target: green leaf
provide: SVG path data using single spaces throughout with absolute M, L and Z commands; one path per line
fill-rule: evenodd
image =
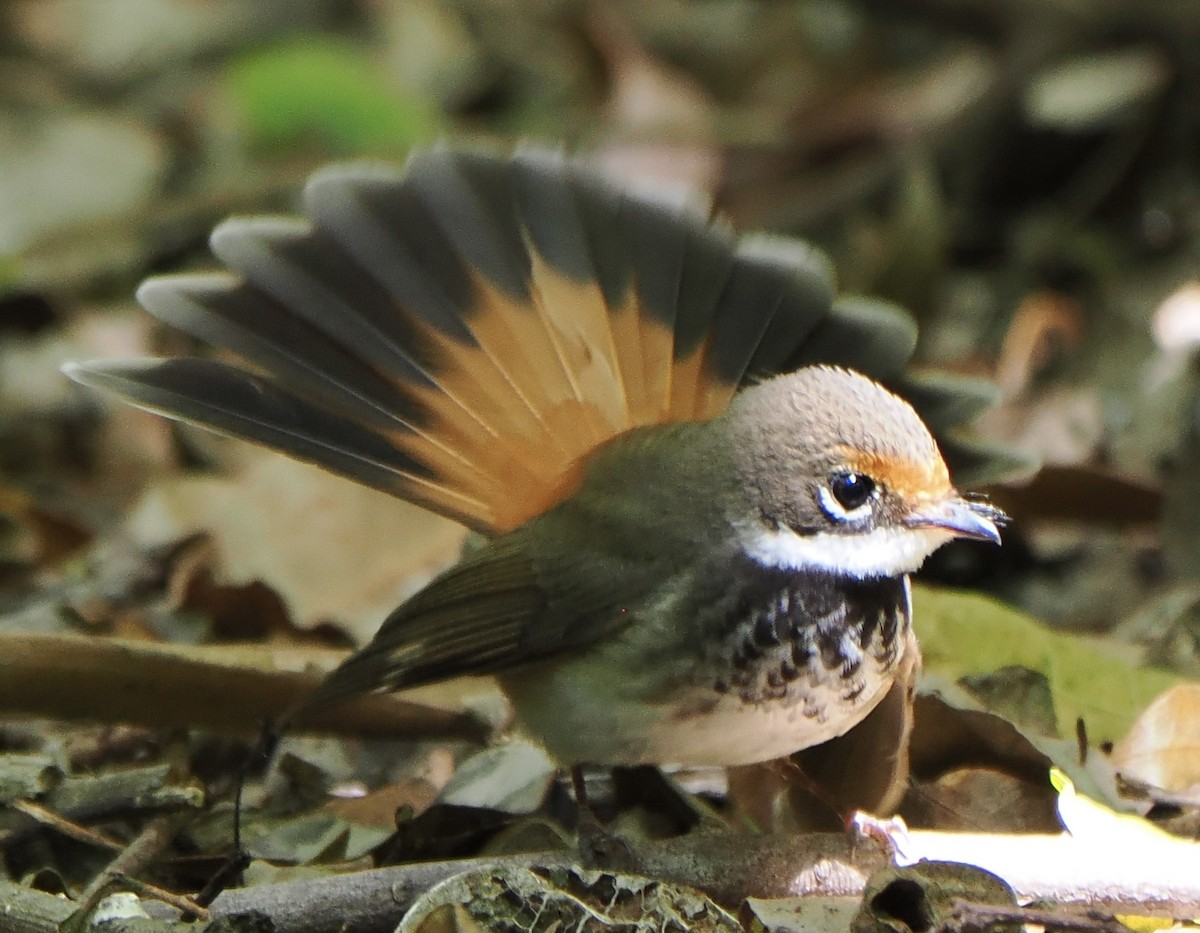
M 437 136 L 442 126 L 437 108 L 397 87 L 365 53 L 351 44 L 324 36 L 302 36 L 288 42 L 242 56 L 231 64 L 225 76 L 225 85 L 244 122 L 247 134 L 256 145 L 284 147 L 316 138 L 339 151 L 354 152 L 376 148 L 399 149 Z
M 914 591 L 914 617 L 926 669 L 955 681 L 964 675 L 990 672 L 1009 665 L 1019 665 L 1043 673 L 1050 686 L 1062 736 L 1074 735 L 1076 721 L 1082 717 L 1093 745 L 1122 738 L 1140 712 L 1164 690 L 1182 680 L 1176 675 L 1136 663 L 1132 646 L 1098 641 L 1051 631 L 1032 618 L 997 601 L 975 594 L 916 587 Z
M 15 255 L 0 254 L 0 290 L 17 286 L 20 282 L 22 277 L 19 257 Z

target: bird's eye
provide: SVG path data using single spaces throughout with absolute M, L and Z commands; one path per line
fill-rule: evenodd
M 875 483 L 870 477 L 864 474 L 855 472 L 841 472 L 833 475 L 830 479 L 829 487 L 833 497 L 840 506 L 848 512 L 852 512 L 864 506 L 871 498 L 875 490 Z

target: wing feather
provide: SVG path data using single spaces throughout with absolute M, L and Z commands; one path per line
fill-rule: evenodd
M 598 640 L 626 622 L 619 612 L 605 610 L 609 597 L 601 588 L 562 581 L 544 562 L 540 564 L 526 551 L 520 533 L 499 538 L 442 575 L 396 610 L 386 621 L 371 642 L 336 668 L 295 714 L 295 718 L 365 692 L 399 690 L 458 676 L 492 674 L 550 658 L 569 647 L 579 647 Z M 575 597 L 567 607 L 561 598 L 564 590 Z

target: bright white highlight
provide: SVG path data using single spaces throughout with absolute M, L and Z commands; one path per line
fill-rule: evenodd
M 822 486 L 818 490 L 818 496 L 821 507 L 829 517 L 841 522 L 851 522 L 865 517 L 870 514 L 875 503 L 876 499 L 874 494 L 862 505 L 852 510 L 848 510 L 839 503 L 827 487 Z
M 819 570 L 861 578 L 892 577 L 914 572 L 932 552 L 953 537 L 953 532 L 935 527 L 882 528 L 860 533 L 841 533 L 823 532 L 802 536 L 788 528 L 774 530 L 752 529 L 745 540 L 746 551 L 762 565 L 789 570 Z

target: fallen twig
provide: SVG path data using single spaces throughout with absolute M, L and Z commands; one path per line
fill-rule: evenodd
M 95 637 L 40 635 L 22 633 L 0 633 L 0 712 L 76 720 L 135 723 L 148 726 L 199 727 L 225 732 L 255 733 L 262 721 L 277 719 L 320 680 L 320 674 L 280 668 L 281 651 L 260 646 L 181 646 Z M 491 729 L 468 711 L 442 709 L 383 695 L 363 697 L 305 720 L 305 729 L 411 739 L 440 738 L 483 740 Z

